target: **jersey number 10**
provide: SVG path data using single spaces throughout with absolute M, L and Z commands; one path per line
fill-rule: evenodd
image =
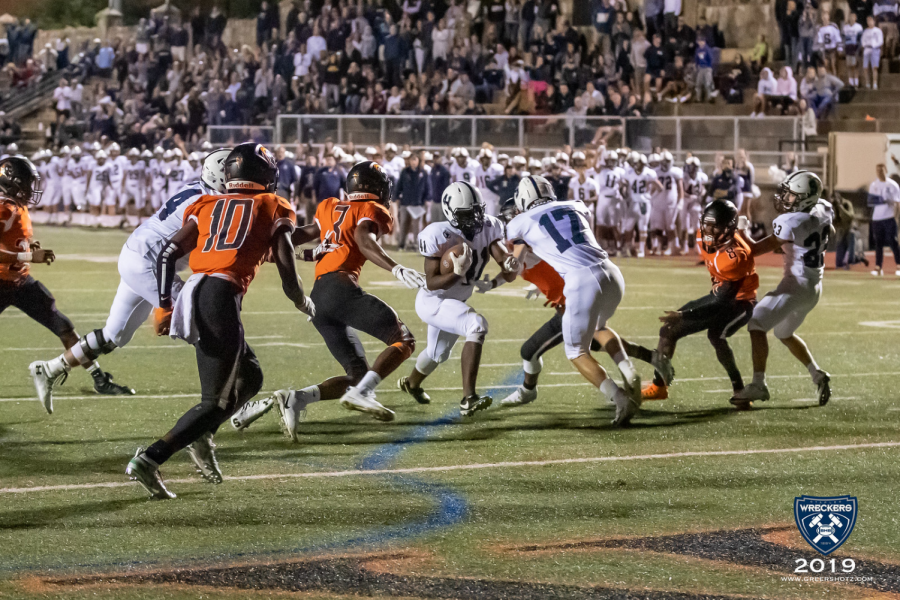
M 211 217 L 209 235 L 202 252 L 208 252 L 212 250 L 221 251 L 235 250 L 241 247 L 248 233 L 254 200 L 249 198 L 240 199 L 234 198 L 232 199 L 221 199 L 216 202 Z M 232 225 L 239 207 L 240 209 L 240 220 L 237 227 L 237 231 L 231 237 Z

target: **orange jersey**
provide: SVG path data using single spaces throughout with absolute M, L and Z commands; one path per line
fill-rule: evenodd
M 377 225 L 378 236 L 390 233 L 393 228 L 393 220 L 389 210 L 384 206 L 373 201 L 352 201 L 329 198 L 319 203 L 315 216 L 315 220 L 319 227 L 321 241 L 329 240 L 333 244 L 339 244 L 337 249 L 324 255 L 317 263 L 315 273 L 317 279 L 325 274 L 338 271 L 351 273 L 358 277 L 366 259 L 355 242 L 355 231 L 360 222 L 371 221 Z
M 295 213 L 286 200 L 274 194 L 266 193 L 254 195 L 241 194 L 205 195 L 185 210 L 184 224 L 191 220 L 197 224 L 199 231 L 196 249 L 190 255 L 190 267 L 194 273 L 216 274 L 225 276 L 246 291 L 261 265 L 268 256 L 274 234 L 278 229 L 286 227 L 292 231 L 296 220 Z
M 0 249 L 9 252 L 28 252 L 30 248 L 30 241 L 33 236 L 33 228 L 27 208 L 18 206 L 12 203 L 0 202 Z M 30 271 L 30 263 L 15 263 L 11 264 L 0 264 L 0 281 L 17 281 L 27 276 Z
M 563 293 L 564 285 L 564 280 L 549 264 L 544 261 L 540 261 L 535 265 L 523 271 L 522 274 L 523 279 L 537 286 L 540 291 L 546 296 L 550 304 L 554 306 L 565 306 L 565 298 Z
M 736 236 L 733 244 L 714 253 L 708 253 L 704 248 L 702 242 L 702 235 L 698 231 L 697 242 L 711 277 L 714 292 L 725 281 L 741 282 L 736 300 L 756 300 L 759 278 L 755 269 L 755 261 L 749 247 L 741 238 Z

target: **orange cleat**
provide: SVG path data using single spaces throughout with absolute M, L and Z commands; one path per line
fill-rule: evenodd
M 641 396 L 642 394 L 642 400 L 646 401 L 651 400 L 664 400 L 668 398 L 668 389 L 666 385 L 658 386 L 654 383 L 650 383 L 642 389 Z

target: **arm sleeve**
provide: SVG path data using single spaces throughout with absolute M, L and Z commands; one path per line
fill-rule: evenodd
M 172 288 L 177 269 L 176 264 L 177 260 L 185 255 L 184 251 L 176 243 L 169 241 L 157 257 L 157 284 L 159 292 L 159 307 L 165 309 L 172 309 Z

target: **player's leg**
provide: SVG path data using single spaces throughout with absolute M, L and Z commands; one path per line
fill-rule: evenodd
M 666 249 L 664 255 L 669 256 L 679 253 L 677 226 L 678 215 L 679 213 L 677 203 L 666 205 L 665 216 L 665 223 Z
M 501 406 L 517 406 L 527 404 L 534 401 L 537 397 L 537 386 L 539 377 L 543 364 L 541 356 L 547 351 L 557 346 L 563 342 L 562 331 L 562 312 L 557 311 L 554 316 L 539 328 L 521 347 L 520 354 L 523 361 L 524 381 L 513 393 L 500 401 Z
M 753 312 L 753 303 L 748 301 L 736 301 L 727 310 L 723 310 L 715 325 L 711 326 L 708 330 L 708 339 L 715 350 L 717 359 L 726 371 L 731 382 L 735 394 L 739 392 L 744 388 L 743 381 L 732 350 L 726 339 L 731 336 L 742 327 L 751 319 Z
M 430 397 L 421 386 L 424 380 L 443 362 L 449 359 L 451 351 L 459 336 L 456 334 L 445 331 L 434 325 L 428 323 L 427 332 L 427 346 L 417 357 L 415 366 L 408 377 L 401 378 L 397 383 L 400 390 L 410 395 L 420 404 L 430 404 Z
M 649 216 L 649 202 L 642 200 L 637 203 L 638 214 L 637 216 L 638 238 L 638 249 L 637 258 L 644 258 L 645 253 L 650 214 Z
M 616 364 L 622 376 L 626 391 L 631 395 L 636 396 L 641 389 L 641 379 L 625 349 L 625 343 L 616 332 L 606 325 L 595 331 L 594 340 L 599 348 L 592 343 L 591 351 L 602 349 L 606 351 Z
M 803 339 L 796 335 L 796 331 L 817 303 L 821 295 L 821 283 L 812 288 L 807 289 L 800 293 L 796 294 L 789 305 L 793 310 L 780 322 L 773 328 L 773 333 L 788 349 L 795 358 L 806 367 L 817 390 L 817 398 L 820 405 L 826 405 L 831 396 L 830 385 L 830 374 L 820 368 Z

